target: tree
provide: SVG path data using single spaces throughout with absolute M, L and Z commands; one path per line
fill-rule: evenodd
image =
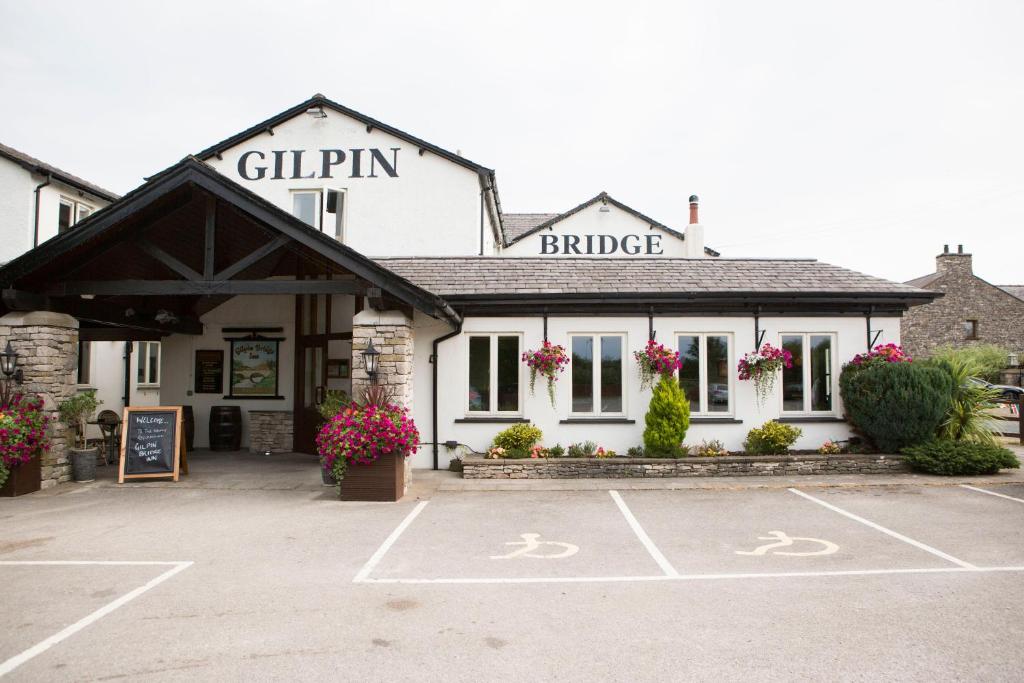
M 661 377 L 654 389 L 645 419 L 646 426 L 643 437 L 646 453 L 655 456 L 666 456 L 677 457 L 683 454 L 682 445 L 689 426 L 690 410 L 689 403 L 675 376 Z

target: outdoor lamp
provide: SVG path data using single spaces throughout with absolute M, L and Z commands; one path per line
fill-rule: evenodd
M 1008 356 L 1008 367 L 1018 367 L 1019 363 L 1019 357 L 1017 353 L 1011 352 Z
M 364 367 L 372 383 L 376 381 L 378 372 L 380 352 L 374 347 L 371 339 L 367 348 L 362 353 L 364 360 Z
M 7 379 L 13 378 L 20 384 L 22 380 L 22 374 L 21 370 L 17 368 L 17 355 L 11 345 L 10 341 L 8 341 L 5 349 L 0 355 L 0 370 Z

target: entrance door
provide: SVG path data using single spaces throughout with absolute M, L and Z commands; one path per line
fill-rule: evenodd
M 351 363 L 351 358 L 332 358 L 329 354 L 339 355 L 339 341 L 351 340 L 351 330 L 343 331 L 351 326 L 350 303 L 342 300 L 352 297 L 323 294 L 296 295 L 296 336 L 294 415 L 294 447 L 297 452 L 316 454 L 315 438 L 322 421 L 318 409 L 325 397 L 329 386 L 328 361 L 345 361 L 345 368 Z

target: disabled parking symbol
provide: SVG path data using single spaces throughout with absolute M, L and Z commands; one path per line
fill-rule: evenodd
M 522 546 L 504 555 L 490 556 L 490 559 L 497 560 L 513 559 L 519 557 L 541 559 L 563 559 L 571 556 L 579 552 L 579 547 L 570 543 L 553 541 L 539 541 L 540 534 L 534 533 L 519 534 L 523 541 L 506 542 L 505 546 Z M 556 552 L 538 552 L 542 547 L 553 548 L 562 548 Z
M 770 531 L 767 536 L 758 537 L 758 540 L 773 541 L 760 546 L 751 551 L 735 551 L 735 554 L 751 556 L 763 556 L 770 551 L 775 555 L 798 556 L 810 556 L 829 555 L 838 551 L 839 545 L 826 540 L 807 537 L 791 537 L 781 531 Z M 772 549 L 793 546 L 796 541 L 820 545 L 820 549 L 803 552 L 785 551 Z

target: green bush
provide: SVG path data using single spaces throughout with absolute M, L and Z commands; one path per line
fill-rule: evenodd
M 594 457 L 598 445 L 592 441 L 586 441 L 581 443 L 572 443 L 568 448 L 567 457 L 574 458 L 585 458 Z
M 1009 352 L 1006 348 L 993 344 L 979 344 L 961 348 L 945 345 L 934 349 L 928 356 L 929 360 L 940 361 L 948 361 L 954 359 L 959 359 L 974 366 L 974 376 L 993 383 L 1000 383 L 1000 371 L 1007 366 Z
M 87 421 L 95 412 L 102 401 L 96 398 L 96 390 L 90 390 L 77 393 L 59 404 L 58 409 L 61 421 L 75 432 L 75 448 L 84 450 L 87 446 Z
M 533 445 L 541 440 L 543 431 L 531 424 L 521 423 L 512 426 L 500 432 L 494 437 L 493 445 L 507 449 L 518 449 L 529 450 Z
M 751 429 L 744 443 L 744 448 L 748 454 L 757 455 L 776 455 L 787 454 L 790 448 L 802 434 L 802 430 L 791 425 L 784 424 L 771 420 L 758 427 Z
M 628 448 L 627 453 L 628 457 L 637 457 L 639 458 L 644 457 L 644 450 L 642 446 L 635 446 Z
M 1020 468 L 1020 463 L 1016 456 L 1006 448 L 996 445 L 966 441 L 955 441 L 947 439 L 936 439 L 923 444 L 903 449 L 907 461 L 915 470 L 942 475 L 961 475 L 994 474 L 1004 468 Z
M 547 449 L 547 457 L 564 457 L 565 453 L 565 449 L 559 444 L 557 444 Z
M 518 448 L 507 448 L 503 457 L 507 459 L 521 459 L 530 458 L 530 452 L 528 449 Z
M 349 396 L 345 391 L 330 389 L 326 391 L 323 401 L 317 407 L 318 412 L 324 420 L 329 420 L 337 415 L 342 409 L 350 404 L 351 400 Z
M 646 426 L 643 435 L 645 453 L 650 457 L 666 456 L 679 457 L 683 455 L 682 445 L 689 427 L 690 411 L 689 403 L 677 380 L 673 377 L 663 376 L 654 388 L 645 419 Z
M 998 427 L 989 411 L 997 407 L 996 401 L 1000 398 L 1000 391 L 974 382 L 970 378 L 979 376 L 979 366 L 969 355 L 955 354 L 942 359 L 929 359 L 924 364 L 940 368 L 951 376 L 953 383 L 953 390 L 949 407 L 941 425 L 938 436 L 944 439 L 973 441 L 993 445 L 998 445 L 995 435 Z
M 867 438 L 883 452 L 895 453 L 906 447 L 917 445 L 933 438 L 949 411 L 953 392 L 953 379 L 949 373 L 937 367 L 928 367 L 919 363 L 889 363 L 856 369 L 853 365 L 844 366 L 840 379 L 840 388 L 848 419 L 857 431 Z

